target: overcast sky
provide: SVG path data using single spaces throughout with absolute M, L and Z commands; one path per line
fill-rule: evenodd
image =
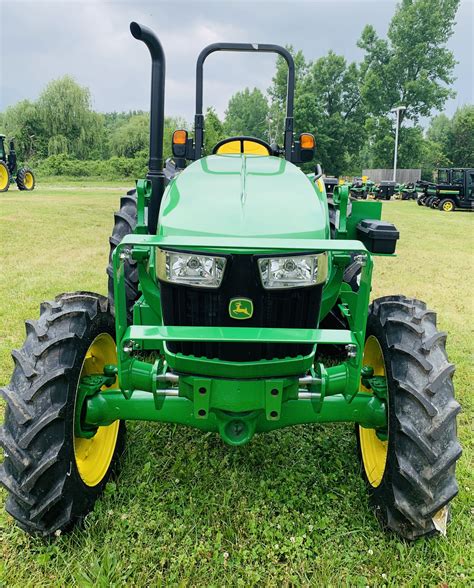
M 355 45 L 365 24 L 373 24 L 380 35 L 384 36 L 396 5 L 394 0 L 295 1 L 287 0 L 214 0 L 208 1 L 156 0 L 149 2 L 122 0 L 42 1 L 0 0 L 0 111 L 23 98 L 35 100 L 48 81 L 68 73 L 91 91 L 94 108 L 99 111 L 148 109 L 150 62 L 146 48 L 130 36 L 129 22 L 135 20 L 153 28 L 161 39 L 167 58 L 166 115 L 182 115 L 191 121 L 194 106 L 195 62 L 199 51 L 207 44 L 219 41 L 289 44 L 303 51 L 307 59 L 312 60 L 325 55 L 330 48 L 350 60 L 360 60 L 362 53 Z M 222 114 L 231 95 L 246 86 L 268 89 L 274 70 L 274 59 L 271 55 L 213 54 L 205 65 L 205 106 L 212 105 Z M 446 112 L 451 115 L 458 105 L 474 102 L 473 56 L 474 52 L 474 0 L 463 0 L 458 14 L 455 32 L 449 43 L 459 63 L 455 72 L 457 97 L 447 103 Z

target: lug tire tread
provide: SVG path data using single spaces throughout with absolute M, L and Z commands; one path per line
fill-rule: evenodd
M 67 530 L 82 519 L 91 509 L 117 465 L 124 443 L 124 423 L 121 424 L 113 461 L 106 476 L 97 486 L 87 487 L 80 478 L 74 459 L 73 432 L 75 389 L 85 352 L 95 336 L 100 332 L 114 333 L 114 326 L 107 299 L 97 294 L 85 292 L 61 294 L 52 302 L 43 303 L 40 308 L 40 319 L 26 322 L 26 338 L 22 348 L 13 352 L 14 369 L 10 384 L 1 390 L 6 402 L 5 422 L 0 429 L 0 444 L 5 451 L 5 459 L 0 468 L 0 481 L 9 493 L 5 509 L 16 519 L 21 528 L 32 534 L 49 535 L 59 529 Z
M 387 296 L 376 300 L 370 305 L 367 333 L 377 336 L 383 350 L 389 386 L 389 440 L 387 464 L 381 484 L 377 487 L 369 486 L 370 496 L 382 524 L 406 539 L 413 540 L 420 536 L 435 534 L 437 530 L 432 520 L 433 515 L 450 502 L 458 492 L 455 477 L 455 464 L 463 452 L 457 439 L 455 418 L 461 407 L 455 399 L 452 378 L 455 367 L 448 362 L 445 346 L 446 334 L 436 330 L 436 315 L 421 301 L 401 296 Z

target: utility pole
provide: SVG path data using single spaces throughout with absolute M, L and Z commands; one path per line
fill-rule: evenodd
M 397 159 L 398 151 L 398 144 L 399 124 L 400 112 L 407 109 L 405 106 L 399 106 L 390 110 L 396 114 L 396 120 L 395 143 L 394 155 L 393 176 L 393 182 L 397 181 L 396 180 Z

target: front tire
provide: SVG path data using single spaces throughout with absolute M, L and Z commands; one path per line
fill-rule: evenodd
M 17 174 L 16 181 L 18 189 L 22 191 L 32 191 L 35 186 L 35 178 L 33 173 L 30 168 L 24 167 L 19 170 Z
M 387 296 L 376 300 L 371 304 L 368 318 L 364 364 L 375 368 L 375 375 L 386 375 L 388 388 L 388 440 L 384 441 L 373 429 L 356 428 L 362 473 L 369 489 L 370 499 L 383 526 L 410 540 L 422 536 L 444 531 L 448 516 L 449 503 L 458 491 L 455 475 L 455 465 L 462 451 L 456 435 L 456 416 L 461 408 L 455 399 L 452 378 L 455 367 L 448 362 L 445 348 L 446 334 L 437 330 L 435 314 L 427 309 L 423 302 L 401 296 Z
M 26 321 L 27 336 L 23 348 L 12 352 L 15 366 L 11 381 L 1 392 L 7 404 L 4 426 L 0 430 L 0 442 L 5 451 L 5 459 L 0 469 L 0 481 L 9 492 L 5 508 L 16 520 L 19 526 L 31 534 L 49 535 L 58 530 L 68 530 L 91 510 L 117 465 L 124 446 L 125 424 L 118 421 L 107 427 L 99 427 L 93 439 L 85 439 L 74 435 L 74 424 L 78 382 L 82 376 L 101 372 L 106 363 L 114 363 L 116 352 L 114 340 L 114 322 L 108 308 L 107 299 L 96 294 L 80 292 L 58 296 L 54 302 L 46 302 L 41 305 L 39 321 Z

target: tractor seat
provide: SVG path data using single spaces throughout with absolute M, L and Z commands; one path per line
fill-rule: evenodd
M 273 153 L 271 146 L 264 141 L 256 138 L 244 136 L 238 136 L 225 139 L 217 143 L 213 150 L 213 154 L 240 154 L 266 156 L 272 155 Z

